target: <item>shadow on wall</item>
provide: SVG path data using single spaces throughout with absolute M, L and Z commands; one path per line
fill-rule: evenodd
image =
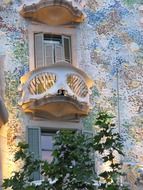
M 4 81 L 4 65 L 5 55 L 0 55 L 0 127 L 8 121 L 8 113 L 4 103 L 3 97 L 4 95 L 5 82 Z
M 4 103 L 4 98 L 3 100 L 4 94 L 5 85 L 4 76 L 4 65 L 5 55 L 0 55 L 0 127 L 6 123 L 8 122 L 8 112 Z M 5 150 L 4 150 L 6 146 L 5 147 L 6 143 L 6 139 L 0 135 L 0 190 L 2 190 L 1 186 L 2 182 L 2 160 L 4 155 L 5 157 L 5 155 L 4 153 L 2 157 L 2 152 L 5 152 Z

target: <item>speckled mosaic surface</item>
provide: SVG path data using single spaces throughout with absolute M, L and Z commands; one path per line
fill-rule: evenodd
M 94 113 L 98 110 L 107 110 L 114 113 L 117 117 L 118 126 L 121 130 L 121 134 L 123 135 L 126 153 L 125 161 L 131 161 L 143 163 L 143 91 L 143 26 L 140 21 L 143 16 L 140 11 L 141 1 L 137 0 L 80 0 L 78 2 L 82 7 L 87 16 L 85 22 L 79 26 L 80 31 L 78 34 L 78 59 L 80 67 L 90 75 L 95 81 L 95 87 L 93 91 L 93 98 L 95 103 L 95 107 L 93 111 L 85 121 L 86 129 L 91 129 L 92 123 L 93 125 Z M 0 42 L 1 46 L 0 51 L 0 55 L 5 55 L 5 69 L 6 91 L 5 99 L 10 113 L 10 120 L 7 126 L 8 130 L 8 143 L 10 151 L 15 151 L 15 146 L 20 133 L 23 134 L 22 122 L 18 120 L 21 118 L 17 105 L 18 97 L 17 88 L 19 84 L 19 78 L 28 71 L 28 50 L 27 27 L 27 22 L 19 16 L 19 7 L 27 0 L 2 0 L 0 7 Z
M 143 121 L 142 117 L 143 109 L 143 70 L 142 59 L 143 37 L 142 27 L 140 23 L 140 19 L 141 15 L 139 11 L 139 4 L 136 4 L 135 1 L 131 2 L 115 1 L 108 1 L 100 3 L 97 1 L 92 4 L 90 0 L 86 5 L 84 9 L 87 15 L 87 20 L 81 27 L 81 31 L 80 37 L 84 40 L 80 40 L 82 49 L 82 54 L 86 56 L 80 60 L 81 67 L 87 71 L 95 79 L 96 87 L 98 94 L 95 99 L 97 109 L 102 109 L 111 111 L 115 113 L 118 119 L 118 123 L 125 141 L 125 146 L 127 149 L 127 154 L 126 161 L 132 160 L 142 162 L 142 155 L 143 151 L 142 140 Z

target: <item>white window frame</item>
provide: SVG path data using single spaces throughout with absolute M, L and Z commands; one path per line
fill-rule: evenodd
M 77 58 L 77 29 L 75 28 L 67 28 L 60 26 L 50 26 L 39 23 L 34 23 L 34 22 L 28 26 L 28 30 L 29 46 L 29 65 L 30 71 L 35 69 L 35 65 L 34 48 L 34 34 L 37 33 L 49 33 L 57 35 L 70 36 L 71 38 L 71 50 L 72 54 L 71 58 L 72 62 L 72 65 L 78 67 Z

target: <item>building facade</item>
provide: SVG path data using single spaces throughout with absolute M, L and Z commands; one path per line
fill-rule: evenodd
M 9 113 L 9 122 L 0 128 L 0 132 L 1 174 L 2 178 L 8 177 L 14 169 L 19 167 L 13 161 L 17 143 L 26 140 L 28 141 L 31 149 L 36 155 L 40 155 L 42 159 L 51 159 L 50 155 L 52 148 L 51 141 L 55 132 L 61 128 L 72 128 L 79 130 L 92 131 L 92 126 L 94 130 L 94 119 L 98 110 L 105 110 L 115 114 L 118 129 L 124 140 L 125 152 L 124 163 L 132 165 L 132 175 L 128 177 L 133 189 L 137 189 L 137 180 L 140 176 L 138 169 L 142 170 L 143 160 L 143 121 L 142 117 L 143 113 L 143 67 L 142 63 L 143 59 L 143 34 L 142 21 L 143 11 L 141 1 L 137 0 L 78 0 L 71 1 L 65 0 L 61 1 L 43 0 L 2 0 L 0 6 L 0 40 L 1 44 L 0 53 L 0 69 L 3 64 L 1 71 L 0 88 L 4 93 L 5 103 Z M 40 178 L 36 174 L 35 179 Z

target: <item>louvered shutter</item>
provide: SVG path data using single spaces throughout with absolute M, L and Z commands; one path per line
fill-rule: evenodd
M 40 129 L 38 128 L 28 128 L 28 138 L 29 150 L 32 154 L 33 153 L 35 159 L 39 159 L 40 157 L 40 135 L 41 137 L 40 133 Z M 34 173 L 31 175 L 32 180 L 40 180 L 40 168 L 39 171 L 32 172 Z
M 34 37 L 35 37 L 35 41 L 34 39 L 35 43 L 35 68 L 43 67 L 44 65 L 44 55 L 43 40 L 43 33 L 36 33 Z
M 54 44 L 46 43 L 44 44 L 45 54 L 44 56 L 45 60 L 45 64 L 43 65 L 47 66 L 51 64 L 54 64 Z
M 55 63 L 61 61 L 65 60 L 64 59 L 64 57 L 63 46 L 59 45 L 55 45 Z
M 62 36 L 63 45 L 64 51 L 64 57 L 65 61 L 66 61 L 70 63 L 71 63 L 71 54 L 72 56 L 71 47 L 71 38 L 68 36 Z

